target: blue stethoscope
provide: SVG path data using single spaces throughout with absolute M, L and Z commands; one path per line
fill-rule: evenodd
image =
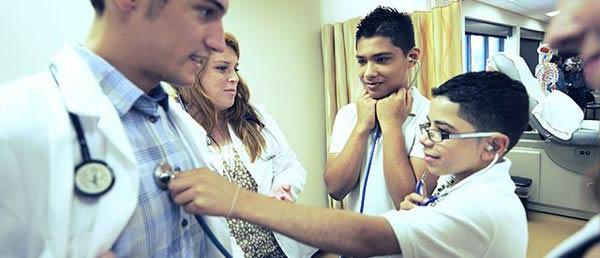
M 372 144 L 371 146 L 370 153 L 365 174 L 365 181 L 364 181 L 362 189 L 363 189 L 361 197 L 360 208 L 360 213 L 363 213 L 364 209 L 364 205 L 367 187 L 367 185 L 370 173 L 373 158 L 376 145 L 379 138 L 381 134 L 381 129 L 380 131 L 379 123 L 376 122 L 375 126 L 371 135 Z
M 418 206 L 426 206 L 435 205 L 436 202 L 447 195 L 453 189 L 445 190 L 454 184 L 455 177 L 453 175 L 446 183 L 446 184 L 436 190 L 437 193 L 432 194 L 432 195 L 427 197 L 424 201 L 418 204 Z M 415 188 L 415 193 L 424 196 L 426 195 L 425 188 L 425 180 L 430 172 L 427 170 L 417 182 Z M 476 175 L 472 175 L 471 178 L 475 177 L 480 175 L 491 168 L 492 166 L 496 164 L 499 159 L 499 154 L 495 154 L 494 158 L 486 167 L 479 171 Z
M 425 185 L 425 180 L 427 176 L 429 173 L 429 171 L 426 171 L 418 181 L 417 181 L 415 189 L 415 193 L 425 196 L 425 190 L 426 192 Z M 418 206 L 429 206 L 429 204 L 436 202 L 439 198 L 441 196 L 437 195 L 432 195 L 428 197 L 427 197 L 424 202 L 419 203 Z
M 74 178 L 75 192 L 84 196 L 91 197 L 98 197 L 109 191 L 115 183 L 115 177 L 111 167 L 104 161 L 92 159 L 89 151 L 88 146 L 79 117 L 75 113 L 68 112 L 70 121 L 75 130 L 83 161 L 78 164 L 75 168 L 75 174 Z M 195 214 L 194 216 L 198 223 L 211 241 L 223 256 L 227 258 L 232 257 L 224 247 L 218 240 L 201 216 Z M 163 189 L 176 174 L 172 171 L 165 171 L 162 173 L 154 174 L 156 183 L 159 188 Z M 57 87 L 60 87 L 56 74 L 56 68 L 54 64 L 49 65 L 50 73 Z
M 366 193 L 368 180 L 370 173 L 373 158 L 375 149 L 377 142 L 381 135 L 381 131 L 378 122 L 376 122 L 371 134 L 371 140 L 372 142 L 369 157 L 365 174 L 365 180 L 362 188 L 363 190 L 361 195 L 360 210 L 359 210 L 361 214 L 363 213 Z M 346 256 L 341 255 L 338 257 L 342 258 L 346 258 Z
M 360 209 L 360 213 L 363 213 L 367 186 L 369 176 L 372 165 L 373 158 L 375 149 L 377 142 L 381 135 L 381 130 L 378 122 L 376 122 L 371 134 L 371 139 L 372 143 L 370 151 L 369 157 L 365 174 L 365 181 L 364 181 L 362 189 L 363 189 L 361 196 Z M 410 112 L 409 117 L 411 117 L 416 116 Z M 412 149 L 412 145 L 411 143 L 411 147 Z

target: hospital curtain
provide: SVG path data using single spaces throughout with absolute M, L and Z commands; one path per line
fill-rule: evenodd
M 437 86 L 456 75 L 462 73 L 462 53 L 463 17 L 459 0 L 433 0 L 433 8 L 429 11 L 422 11 L 416 12 L 411 15 L 414 24 L 416 46 L 420 48 L 422 53 L 420 69 L 417 76 L 416 85 L 423 95 L 430 98 L 432 88 Z M 357 74 L 357 65 L 355 59 L 355 39 L 356 27 L 360 19 L 358 17 L 340 23 L 326 24 L 322 31 L 322 47 L 324 70 L 326 132 L 327 146 L 329 146 L 334 119 L 338 109 L 347 104 L 357 99 L 363 89 Z M 330 208 L 339 208 L 343 209 L 347 206 L 330 198 L 329 199 Z
M 326 132 L 327 146 L 329 146 L 333 123 L 336 115 L 339 108 L 353 101 L 360 92 L 362 87 L 356 73 L 357 68 L 355 58 L 355 41 L 356 27 L 360 18 L 354 18 L 342 23 L 326 24 L 322 31 L 322 48 L 324 68 L 325 84 L 325 102 Z M 343 202 L 338 202 L 329 197 L 329 206 L 332 208 L 339 208 L 343 209 L 345 206 Z
M 440 0 L 435 0 L 433 8 L 429 11 L 420 11 L 414 12 L 411 16 L 415 30 L 415 43 L 421 50 L 421 68 L 417 78 L 417 84 L 422 94 L 428 98 L 431 98 L 431 89 L 436 87 L 453 77 L 463 72 L 462 55 L 463 48 L 462 44 L 464 35 L 463 30 L 463 22 L 464 20 L 461 9 L 460 1 Z

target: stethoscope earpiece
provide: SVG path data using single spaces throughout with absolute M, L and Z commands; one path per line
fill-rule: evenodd
M 414 85 L 420 70 L 420 62 L 417 60 L 409 56 L 408 55 L 409 62 L 414 63 L 416 67 L 415 75 L 413 77 L 410 82 L 410 86 L 416 86 Z

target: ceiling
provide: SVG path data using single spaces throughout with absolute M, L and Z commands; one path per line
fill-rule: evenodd
M 490 5 L 513 12 L 527 16 L 534 19 L 547 22 L 551 18 L 544 13 L 556 10 L 554 8 L 557 3 L 557 0 L 477 0 L 477 1 Z

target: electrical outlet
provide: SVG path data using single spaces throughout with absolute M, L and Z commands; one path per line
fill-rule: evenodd
M 577 157 L 588 158 L 592 158 L 594 155 L 594 151 L 591 149 L 577 148 L 575 151 L 575 153 Z

